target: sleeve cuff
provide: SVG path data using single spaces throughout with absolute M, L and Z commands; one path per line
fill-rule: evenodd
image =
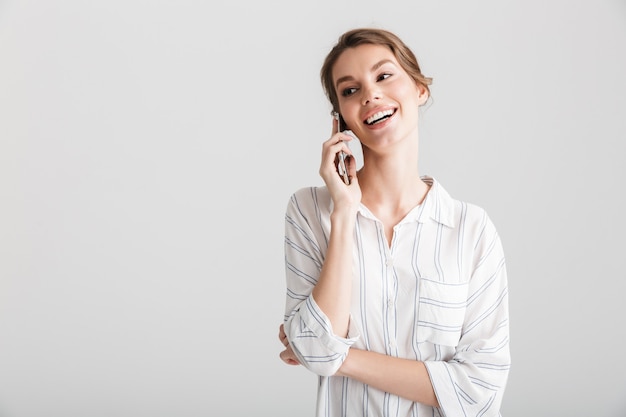
M 358 330 L 354 324 L 351 316 L 348 333 L 348 337 L 343 337 L 336 335 L 333 331 L 329 318 L 324 314 L 315 301 L 310 295 L 300 312 L 303 323 L 306 328 L 301 329 L 301 332 L 311 331 L 329 350 L 339 353 L 346 353 L 349 347 L 359 339 L 360 335 Z
M 429 375 L 431 383 L 439 404 L 439 409 L 443 416 L 451 416 L 464 415 L 464 412 L 457 398 L 457 394 L 454 390 L 447 363 L 440 361 L 425 361 L 424 364 L 425 365 Z

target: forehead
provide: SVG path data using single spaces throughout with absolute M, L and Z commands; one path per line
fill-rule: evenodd
M 375 71 L 378 64 L 390 62 L 398 67 L 399 65 L 396 58 L 392 51 L 387 47 L 382 45 L 368 44 L 365 44 L 349 48 L 342 52 L 333 66 L 333 79 L 350 75 L 352 76 L 371 71 Z

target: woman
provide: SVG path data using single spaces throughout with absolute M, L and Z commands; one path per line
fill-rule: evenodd
M 349 131 L 335 133 L 323 144 L 320 174 L 326 186 L 302 188 L 293 194 L 286 209 L 285 250 L 287 289 L 285 318 L 278 334 L 286 349 L 279 356 L 287 364 L 300 364 L 319 375 L 317 416 L 498 416 L 510 366 L 507 277 L 500 237 L 483 209 L 452 198 L 434 178 L 420 175 L 418 168 L 418 108 L 429 100 L 431 79 L 424 76 L 412 51 L 394 34 L 381 29 L 354 29 L 342 35 L 327 57 L 320 72 L 323 85 L 332 107 L 362 146 L 363 165 L 359 172 L 347 143 L 353 138 Z M 338 154 L 347 153 L 348 185 L 338 174 Z M 338 131 L 338 121 L 333 120 L 333 133 Z

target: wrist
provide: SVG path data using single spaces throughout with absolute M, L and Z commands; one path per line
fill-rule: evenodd
M 349 205 L 335 205 L 332 212 L 330 216 L 331 223 L 336 224 L 345 224 L 349 225 L 355 222 L 356 218 L 357 206 L 353 207 Z

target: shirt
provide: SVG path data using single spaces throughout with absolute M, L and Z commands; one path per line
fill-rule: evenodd
M 331 226 L 332 201 L 326 187 L 305 187 L 293 193 L 287 205 L 285 219 L 286 305 L 284 321 L 285 332 L 300 363 L 319 376 L 316 416 L 321 417 L 366 416 L 402 417 L 407 416 L 498 416 L 510 366 L 507 274 L 501 241 L 491 220 L 483 208 L 453 199 L 432 177 L 421 177 L 431 187 L 422 203 L 410 211 L 394 228 L 391 244 L 387 242 L 382 224 L 362 203 L 357 213 L 354 234 L 351 314 L 348 334 L 345 338 L 334 334 L 329 320 L 317 305 L 311 294 L 325 259 Z M 334 375 L 352 347 L 425 362 L 440 408 L 435 408 L 378 390 L 353 379 Z

